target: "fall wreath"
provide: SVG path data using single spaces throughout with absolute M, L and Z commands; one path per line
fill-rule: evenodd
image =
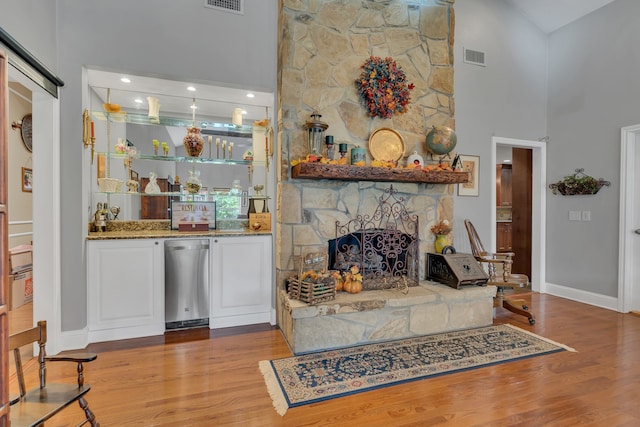
M 414 89 L 413 83 L 407 83 L 405 73 L 396 63 L 396 61 L 389 57 L 383 59 L 379 57 L 370 56 L 362 66 L 363 71 L 355 83 L 361 100 L 367 109 L 367 114 L 371 117 L 391 118 L 394 113 L 402 114 L 406 112 L 410 99 L 410 91 Z

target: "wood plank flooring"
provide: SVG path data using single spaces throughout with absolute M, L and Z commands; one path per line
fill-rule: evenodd
M 265 325 L 209 331 L 205 329 L 168 333 L 164 336 L 89 345 L 89 350 L 99 353 L 98 359 L 85 367 L 86 378 L 93 388 L 86 398 L 102 426 L 393 426 L 639 426 L 640 420 L 640 317 L 598 308 L 547 295 L 533 294 L 517 295 L 527 300 L 537 319 L 536 325 L 530 326 L 524 318 L 499 309 L 494 323 L 509 323 L 575 348 L 578 353 L 562 352 L 399 385 L 291 409 L 282 417 L 275 412 L 258 368 L 259 360 L 290 356 L 291 352 L 278 329 Z M 80 415 L 79 407 L 69 407 L 46 427 L 75 425 Z M 49 364 L 48 379 L 54 381 L 64 374 L 73 380 L 75 368 Z

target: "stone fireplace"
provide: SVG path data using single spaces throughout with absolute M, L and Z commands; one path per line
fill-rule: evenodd
M 359 306 L 380 304 L 380 295 L 350 297 L 348 302 L 298 309 L 295 302 L 287 301 L 284 289 L 287 278 L 296 273 L 295 259 L 306 253 L 327 251 L 327 241 L 335 237 L 336 223 L 346 223 L 360 215 L 374 211 L 380 197 L 391 185 L 406 202 L 407 211 L 418 218 L 418 278 L 425 279 L 426 253 L 433 250 L 434 237 L 429 227 L 441 219 L 453 219 L 453 185 L 405 182 L 394 182 L 291 179 L 291 161 L 306 157 L 307 151 L 304 124 L 315 109 L 329 126 L 325 134 L 333 136 L 335 144 L 346 143 L 351 147 L 366 148 L 370 134 L 379 128 L 392 128 L 403 136 L 405 148 L 402 164 L 414 150 L 427 159 L 426 132 L 434 125 L 454 127 L 453 66 L 454 0 L 280 0 L 278 55 L 278 130 L 277 146 L 280 151 L 276 229 L 276 306 L 279 326 L 285 331 L 292 318 L 287 312 L 343 312 L 356 299 Z M 392 57 L 407 75 L 407 81 L 414 84 L 407 112 L 389 119 L 369 118 L 359 99 L 355 84 L 364 61 L 371 56 Z M 393 306 L 414 305 L 401 294 L 397 297 L 383 298 Z M 457 291 L 428 289 L 438 295 Z M 433 293 L 429 297 L 416 295 L 416 299 L 438 299 Z M 374 303 L 361 302 L 362 298 L 371 298 Z M 421 332 L 432 329 L 420 327 Z M 481 288 L 490 293 L 491 288 Z

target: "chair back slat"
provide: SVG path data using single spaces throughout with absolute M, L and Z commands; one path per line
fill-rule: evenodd
M 39 348 L 38 358 L 39 366 L 39 372 L 40 388 L 44 388 L 46 383 L 45 372 L 45 359 L 46 353 L 45 349 L 46 341 L 46 321 L 39 321 L 35 327 L 14 334 L 9 337 L 9 350 L 14 352 L 14 360 L 20 393 L 20 397 L 24 397 L 26 390 L 24 378 L 24 373 L 20 351 L 22 347 L 32 344 L 37 343 Z
M 469 238 L 471 246 L 473 256 L 477 259 L 482 257 L 482 256 L 486 251 L 473 225 L 470 221 L 465 219 L 464 222 Z

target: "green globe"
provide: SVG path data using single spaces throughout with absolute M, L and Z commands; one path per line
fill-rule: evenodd
M 432 129 L 427 134 L 426 140 L 427 150 L 432 153 L 438 155 L 446 155 L 454 149 L 457 143 L 457 137 L 453 129 L 445 126 L 432 126 Z

